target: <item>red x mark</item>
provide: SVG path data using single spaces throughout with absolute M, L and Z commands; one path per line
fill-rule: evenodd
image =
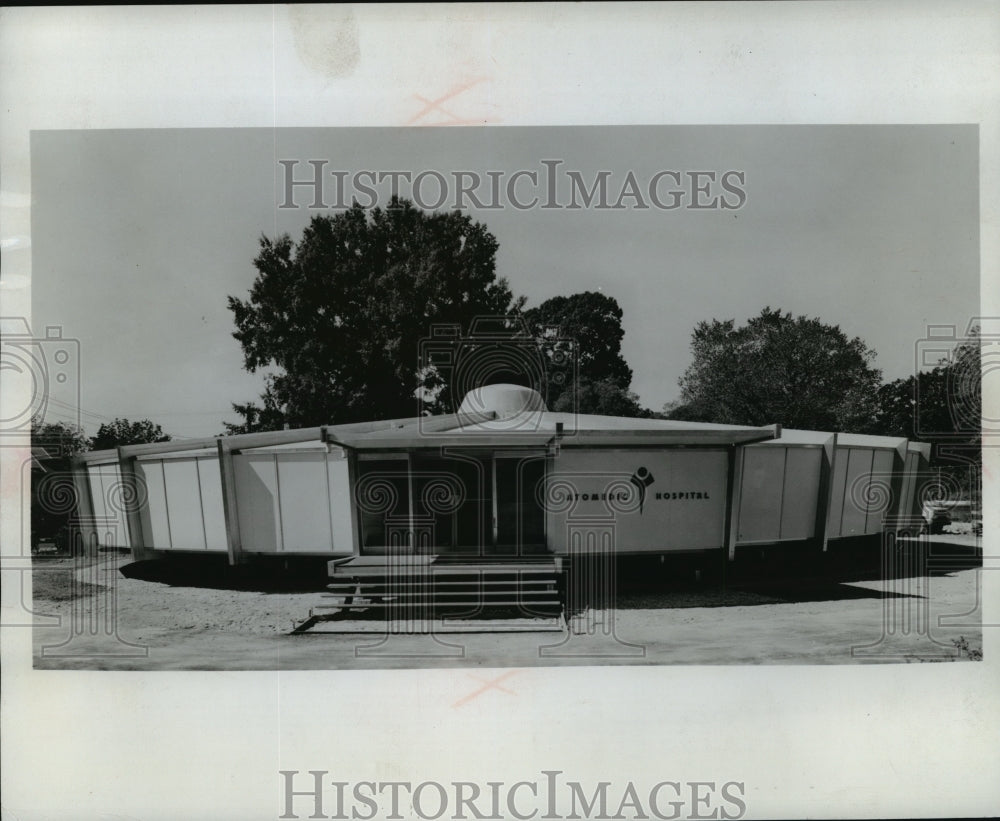
M 441 104 L 453 98 L 477 84 L 482 82 L 484 78 L 479 78 L 457 87 L 435 100 L 430 100 L 419 94 L 414 94 L 415 98 L 426 105 L 419 113 L 409 120 L 407 124 L 412 124 L 435 110 L 445 115 L 448 119 L 443 121 L 426 123 L 422 124 L 429 126 L 483 124 L 487 120 L 479 119 L 465 119 L 444 108 Z
M 516 674 L 519 670 L 511 670 L 492 680 L 485 680 L 469 673 L 470 677 L 474 678 L 483 683 L 484 686 L 469 694 L 453 704 L 454 709 L 477 697 L 487 690 L 493 689 L 497 689 L 515 696 L 515 692 L 499 685 L 499 682 Z

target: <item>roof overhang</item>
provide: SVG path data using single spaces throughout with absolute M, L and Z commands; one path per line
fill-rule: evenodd
M 331 444 L 358 450 L 401 450 L 480 447 L 544 447 L 556 439 L 550 431 L 516 431 L 471 433 L 459 431 L 430 434 L 419 430 L 406 430 L 381 433 L 373 435 L 357 434 L 334 434 L 329 432 L 327 441 Z
M 538 430 L 499 430 L 472 427 L 436 432 L 412 428 L 368 433 L 350 433 L 328 428 L 325 433 L 329 443 L 359 450 L 397 450 L 469 447 L 541 447 L 557 443 L 566 448 L 611 447 L 724 446 L 773 440 L 780 432 L 780 426 L 774 425 L 758 428 L 739 427 L 708 429 L 644 429 L 578 430 L 570 436 L 562 437 L 550 429 Z
M 726 446 L 768 441 L 780 436 L 780 426 L 773 425 L 757 428 L 736 427 L 715 429 L 639 430 L 577 430 L 572 437 L 563 440 L 562 446 L 569 448 L 604 446 L 632 447 L 641 446 Z

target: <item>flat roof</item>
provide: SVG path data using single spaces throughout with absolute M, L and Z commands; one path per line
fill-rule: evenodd
M 681 444 L 730 444 L 771 439 L 777 434 L 777 426 L 757 427 L 681 422 L 670 420 L 534 411 L 499 419 L 485 415 L 472 419 L 457 415 L 441 417 L 421 417 L 389 429 L 355 432 L 332 427 L 325 429 L 328 441 L 359 449 L 380 448 L 384 449 L 453 446 L 543 446 L 559 436 L 557 426 L 561 425 L 560 446 L 621 446 Z
M 833 432 L 783 429 L 778 425 L 760 427 L 543 411 L 527 411 L 500 419 L 494 411 L 415 417 L 297 429 L 182 440 L 81 453 L 79 460 L 86 464 L 118 463 L 119 456 L 147 458 L 170 455 L 176 457 L 207 455 L 221 444 L 226 450 L 321 451 L 329 444 L 364 450 L 451 447 L 543 447 L 554 440 L 561 423 L 560 447 L 711 446 L 758 443 L 762 445 L 829 445 Z M 842 447 L 864 447 L 916 452 L 929 456 L 929 445 L 909 441 L 905 438 L 839 433 L 836 442 Z
M 821 446 L 832 443 L 834 434 L 829 432 L 782 428 L 779 436 L 772 440 L 758 443 L 762 446 L 803 445 Z
M 852 447 L 862 447 L 894 449 L 900 449 L 905 448 L 908 440 L 902 437 L 892 437 L 861 434 L 838 433 L 837 443 L 839 446 Z

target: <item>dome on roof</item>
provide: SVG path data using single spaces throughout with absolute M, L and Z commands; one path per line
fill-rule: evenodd
M 547 410 L 543 398 L 537 391 L 524 386 L 512 384 L 491 384 L 474 389 L 466 394 L 459 409 L 459 414 L 495 413 L 497 418 L 504 419 L 534 416 Z

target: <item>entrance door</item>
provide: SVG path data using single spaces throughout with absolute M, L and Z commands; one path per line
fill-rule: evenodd
M 545 534 L 545 519 L 542 501 L 544 492 L 545 462 L 544 454 L 528 454 L 518 455 L 496 454 L 494 461 L 494 487 L 496 503 L 496 523 L 494 533 L 494 545 L 496 554 L 521 556 L 547 552 Z
M 436 454 L 415 454 L 411 462 L 414 506 L 414 528 L 427 534 L 433 545 L 433 551 L 442 555 L 475 556 L 489 555 L 492 547 L 493 494 L 491 454 L 460 453 Z
M 363 554 L 376 554 L 410 552 L 414 551 L 409 480 L 409 459 L 405 454 L 362 455 L 357 464 L 356 480 L 353 493 L 358 515 L 360 549 Z
M 545 457 L 543 452 L 502 453 L 465 451 L 451 451 L 444 454 L 414 454 L 411 462 L 413 489 L 413 526 L 419 532 L 428 534 L 433 546 L 432 551 L 440 554 L 469 557 L 512 556 L 546 553 L 545 519 L 541 504 L 539 483 L 545 479 Z
M 364 455 L 358 460 L 357 483 L 354 494 L 358 510 L 361 553 L 378 554 L 393 551 L 428 553 L 461 557 L 517 556 L 547 553 L 543 506 L 545 467 L 545 452 L 451 451 L 403 454 Z

